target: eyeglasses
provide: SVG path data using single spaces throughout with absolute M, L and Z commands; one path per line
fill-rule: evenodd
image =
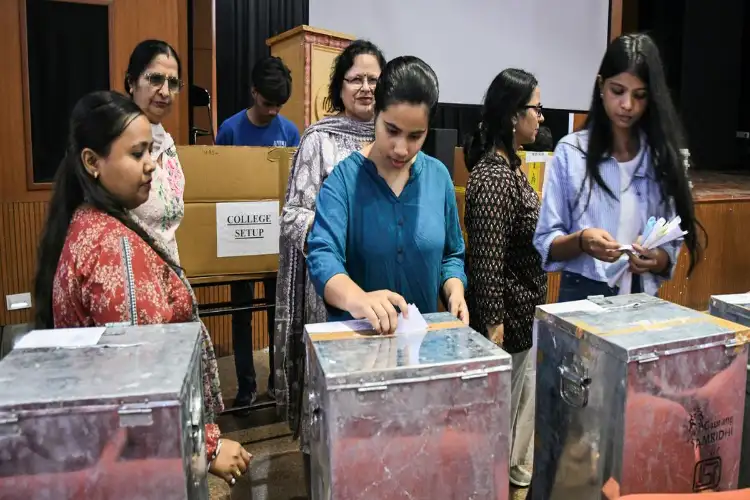
M 365 83 L 367 83 L 371 89 L 377 86 L 379 80 L 377 77 L 362 75 L 358 75 L 350 78 L 344 78 L 345 81 L 354 87 L 360 89 L 364 87 Z
M 543 107 L 541 103 L 537 105 L 529 105 L 523 106 L 523 109 L 532 109 L 535 111 L 538 118 L 541 118 L 543 113 Z
M 143 75 L 150 85 L 156 89 L 161 89 L 166 82 L 170 93 L 175 94 L 179 93 L 184 84 L 181 79 L 160 73 L 151 73 Z

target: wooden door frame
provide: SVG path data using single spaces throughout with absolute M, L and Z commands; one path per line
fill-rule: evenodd
M 53 182 L 34 182 L 34 167 L 31 114 L 29 64 L 27 18 L 27 8 L 25 0 L 21 0 L 19 9 L 20 17 L 19 21 L 20 25 L 22 57 L 22 81 L 25 149 L 26 187 L 28 191 L 48 191 L 53 189 Z M 51 2 L 74 3 L 103 6 L 108 7 L 108 57 L 111 62 L 115 56 L 115 46 L 112 34 L 114 27 L 114 11 L 112 7 L 113 0 L 44 0 Z M 109 68 L 111 88 L 115 88 L 118 80 Z

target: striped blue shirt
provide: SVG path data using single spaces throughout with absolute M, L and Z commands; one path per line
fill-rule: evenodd
M 607 282 L 606 268 L 609 264 L 595 259 L 586 253 L 572 260 L 564 262 L 549 261 L 550 246 L 555 238 L 589 228 L 602 228 L 616 238 L 620 217 L 620 206 L 619 195 L 622 189 L 618 161 L 611 156 L 603 158 L 599 168 L 604 182 L 618 198 L 613 198 L 586 175 L 586 152 L 588 144 L 588 131 L 580 131 L 564 137 L 557 146 L 553 157 L 546 167 L 541 210 L 533 244 L 541 255 L 544 269 L 549 272 L 566 271 L 579 274 L 594 281 Z M 651 155 L 643 139 L 641 143 L 644 149 L 641 163 L 636 169 L 631 187 L 637 191 L 639 225 L 644 228 L 649 217 L 663 217 L 668 221 L 676 215 L 673 200 L 665 203 L 651 163 Z M 644 292 L 655 295 L 663 279 L 648 273 L 642 276 Z M 671 266 L 670 276 L 674 270 L 681 246 L 681 240 L 664 246 L 670 258 Z M 619 242 L 626 245 L 634 242 Z

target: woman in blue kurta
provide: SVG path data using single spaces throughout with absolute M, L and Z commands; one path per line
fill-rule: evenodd
M 317 199 L 315 220 L 308 241 L 308 268 L 311 280 L 329 308 L 329 320 L 366 319 L 381 333 L 394 332 L 397 320 L 397 308 L 406 313 L 407 303 L 414 303 L 422 313 L 436 312 L 441 292 L 450 312 L 468 324 L 468 311 L 465 300 L 464 244 L 460 228 L 454 188 L 447 168 L 440 161 L 421 152 L 430 119 L 438 100 L 438 84 L 436 75 L 428 65 L 416 57 L 406 56 L 391 60 L 381 75 L 375 91 L 375 142 L 339 163 L 324 183 Z

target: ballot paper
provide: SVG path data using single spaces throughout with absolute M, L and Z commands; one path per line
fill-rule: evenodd
M 308 334 L 334 333 L 366 331 L 371 331 L 374 327 L 366 320 L 351 320 L 347 321 L 311 324 L 306 325 L 306 330 Z M 405 333 L 423 332 L 427 330 L 428 326 L 417 306 L 413 304 L 409 304 L 406 319 L 401 312 L 398 316 L 396 334 Z
M 28 333 L 13 346 L 14 349 L 51 348 L 72 348 L 92 346 L 96 345 L 107 328 L 103 327 L 97 327 L 93 328 L 75 328 L 65 329 L 35 330 Z
M 648 221 L 639 240 L 642 247 L 648 250 L 652 250 L 682 238 L 687 232 L 680 228 L 681 218 L 677 216 L 668 222 L 663 218 L 656 219 L 655 217 L 651 217 Z M 606 270 L 606 274 L 609 287 L 619 287 L 619 295 L 625 295 L 631 293 L 632 274 L 629 270 L 629 264 L 630 254 L 638 254 L 633 249 L 632 245 L 624 245 L 620 250 L 625 252 L 618 261 L 608 266 Z
M 414 304 L 408 304 L 408 317 L 405 319 L 402 313 L 399 314 L 397 322 L 396 334 L 426 332 L 428 326 L 426 321 L 423 317 L 417 306 Z

